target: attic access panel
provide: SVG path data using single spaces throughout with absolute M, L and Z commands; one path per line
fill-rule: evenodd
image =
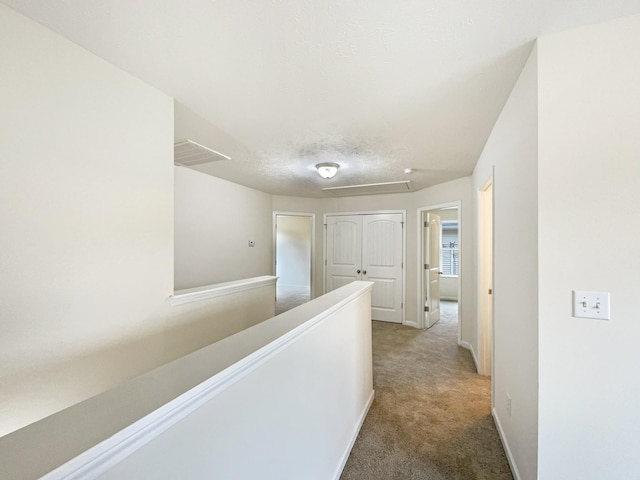
M 376 194 L 405 193 L 411 190 L 410 181 L 406 180 L 407 181 L 388 182 L 369 184 L 322 188 L 322 190 L 337 196 L 371 195 Z

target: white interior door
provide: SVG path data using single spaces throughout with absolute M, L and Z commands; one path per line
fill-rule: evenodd
M 402 214 L 363 215 L 363 227 L 362 270 L 363 280 L 374 282 L 372 294 L 372 319 L 397 323 L 402 323 L 402 289 L 403 249 Z
M 479 325 L 480 354 L 479 359 L 479 373 L 486 376 L 492 376 L 493 352 L 493 302 L 492 298 L 493 288 L 493 202 L 492 179 L 485 186 L 480 192 L 479 244 L 479 286 L 478 307 L 480 320 Z
M 361 252 L 362 236 L 362 215 L 353 215 L 351 216 L 328 216 L 326 234 L 326 292 L 330 291 L 357 280 L 361 280 L 362 258 Z
M 374 282 L 372 293 L 372 319 L 397 323 L 401 323 L 403 318 L 403 274 L 403 235 L 402 214 L 367 214 L 365 215 L 345 215 L 327 216 L 326 243 L 326 292 L 330 291 L 356 280 L 365 280 Z
M 439 215 L 427 211 L 423 224 L 425 229 L 423 238 L 426 240 L 423 245 L 424 251 L 424 274 L 423 283 L 424 287 L 425 325 L 428 328 L 435 324 L 440 318 L 440 258 L 441 236 L 441 220 Z

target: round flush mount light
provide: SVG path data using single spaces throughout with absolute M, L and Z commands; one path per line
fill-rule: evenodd
M 331 162 L 324 162 L 318 164 L 315 166 L 320 176 L 326 179 L 332 178 L 336 175 L 339 168 L 339 164 Z
M 414 169 L 412 168 L 405 168 L 404 171 L 405 174 L 410 174 L 414 173 Z

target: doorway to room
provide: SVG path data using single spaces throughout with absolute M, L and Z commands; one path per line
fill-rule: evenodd
M 313 285 L 314 232 L 315 214 L 302 213 L 274 212 L 273 228 L 274 234 L 274 273 L 278 278 L 276 289 L 276 315 L 307 302 L 312 298 Z
M 493 314 L 493 212 L 494 208 L 493 193 L 493 177 L 491 177 L 478 192 L 479 197 L 478 226 L 478 278 L 479 282 L 478 305 L 479 347 L 479 374 L 493 377 L 493 333 L 494 329 Z
M 449 203 L 425 207 L 418 209 L 418 287 L 418 309 L 417 328 L 430 328 L 439 321 L 456 322 L 458 331 L 458 341 L 460 342 L 461 329 L 459 319 L 461 304 L 460 300 L 461 276 L 460 262 L 461 252 L 461 218 L 460 214 L 461 202 L 457 201 Z

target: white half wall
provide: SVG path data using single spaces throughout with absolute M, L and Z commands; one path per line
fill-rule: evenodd
M 492 131 L 474 171 L 473 178 L 474 199 L 478 202 L 480 190 L 496 169 L 493 181 L 494 204 L 493 305 L 494 317 L 493 406 L 513 469 L 521 479 L 535 479 L 537 466 L 538 326 L 537 298 L 538 294 L 537 158 L 537 56 L 535 46 Z M 511 396 L 511 413 L 507 406 L 507 395 Z M 474 209 L 476 227 L 478 223 L 477 209 Z M 561 478 L 555 475 L 544 478 Z
M 75 478 L 132 479 L 136 478 L 243 479 L 338 479 L 373 398 L 371 343 L 371 282 L 356 282 L 119 385 L 103 393 L 0 439 L 0 477 L 15 479 L 47 478 L 51 480 Z
M 175 289 L 177 290 L 271 274 L 273 252 L 271 195 L 184 167 L 175 167 Z M 249 240 L 256 246 L 249 247 Z
M 640 197 L 640 15 L 540 38 L 539 43 L 539 123 L 540 127 L 539 184 L 539 279 L 540 341 L 539 478 L 626 479 L 640 476 L 638 454 L 640 450 L 640 375 L 638 371 L 640 324 L 637 305 L 640 264 L 640 217 L 637 213 Z M 607 321 L 572 317 L 572 289 L 611 292 L 611 319 Z

